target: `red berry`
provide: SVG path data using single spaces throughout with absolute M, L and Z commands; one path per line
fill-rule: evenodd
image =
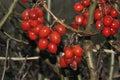
M 41 50 L 45 50 L 48 46 L 49 41 L 48 40 L 47 38 L 41 38 L 38 42 L 38 48 Z
M 22 16 L 23 21 L 24 20 L 28 20 L 29 19 L 29 15 L 30 9 L 27 9 L 23 11 L 21 16 Z
M 103 20 L 103 24 L 106 26 L 110 26 L 112 24 L 113 18 L 111 16 L 107 15 L 105 16 L 104 16 Z
M 83 15 L 77 15 L 75 18 L 75 23 L 79 25 L 81 25 L 83 21 L 84 18 Z
M 113 28 L 111 28 L 111 35 L 113 35 L 117 33 L 117 29 Z
M 82 0 L 82 4 L 86 7 L 90 5 L 90 0 Z
M 101 20 L 97 20 L 96 22 L 96 26 L 95 26 L 97 30 L 101 28 L 102 25 Z
M 39 24 L 43 24 L 44 22 L 44 17 L 40 17 L 37 19 Z
M 30 31 L 29 30 L 28 35 L 31 40 L 36 40 L 38 36 L 34 33 L 35 32 Z
M 84 17 L 87 18 L 88 18 L 88 10 L 85 10 L 83 14 Z
M 58 24 L 54 26 L 54 29 L 61 34 L 61 35 L 66 33 L 66 29 L 63 25 L 59 24 Z
M 29 1 L 27 0 L 21 0 L 21 2 L 25 3 Z
M 41 30 L 42 26 L 43 25 L 38 25 L 32 29 L 33 32 L 37 35 L 38 35 L 40 30 Z
M 64 57 L 63 55 L 60 59 L 60 65 L 62 68 L 66 68 L 68 66 L 64 59 Z
M 49 27 L 45 26 L 43 26 L 39 32 L 39 36 L 42 38 L 47 37 L 50 33 L 51 31 Z
M 82 61 L 82 57 L 75 56 L 74 59 L 77 63 L 81 62 Z
M 43 15 L 43 10 L 39 7 L 35 7 L 36 12 L 38 16 L 38 17 L 42 17 Z
M 111 31 L 110 27 L 105 26 L 102 31 L 102 33 L 105 37 L 109 37 L 111 35 Z
M 85 28 L 86 27 L 88 20 L 88 18 L 84 18 L 82 24 Z
M 36 12 L 38 12 L 34 9 L 31 9 L 29 13 L 30 19 L 37 19 L 38 16 Z
M 65 58 L 72 58 L 74 55 L 72 49 L 67 48 L 64 50 Z
M 111 28 L 119 29 L 117 28 L 119 28 L 119 24 L 120 24 L 118 20 L 114 19 L 112 22 Z
M 83 49 L 78 45 L 74 45 L 74 48 L 73 46 L 72 50 L 75 56 L 80 56 L 78 57 L 82 56 L 83 52 Z
M 102 14 L 108 15 L 110 13 L 111 7 L 107 5 L 102 6 L 103 8 L 102 12 L 104 13 Z
M 73 62 L 74 58 L 74 57 L 70 58 L 64 58 L 66 63 L 69 64 L 71 64 Z
M 96 9 L 94 15 L 95 20 L 100 20 L 101 18 L 101 14 L 99 9 Z
M 115 8 L 111 8 L 110 11 L 110 15 L 114 18 L 118 16 L 118 12 Z
M 30 22 L 31 27 L 36 27 L 38 24 L 38 20 L 29 19 L 31 20 L 29 20 Z
M 53 54 L 55 54 L 57 50 L 57 45 L 54 43 L 50 42 L 48 45 L 48 51 Z
M 70 65 L 70 66 L 73 70 L 77 70 L 78 66 L 76 61 L 74 60 Z
M 78 29 L 78 24 L 77 26 L 76 22 L 72 22 L 71 27 L 75 29 Z
M 51 34 L 49 36 L 50 41 L 56 44 L 59 44 L 61 40 L 61 36 L 60 35 L 57 31 L 55 31 L 51 32 Z
M 22 27 L 22 29 L 26 31 L 30 30 L 30 26 L 29 21 L 22 21 L 22 25 L 21 23 Z
M 83 7 L 82 3 L 78 2 L 76 4 L 75 2 L 74 9 L 77 13 L 78 12 L 82 11 L 84 9 L 84 5 Z

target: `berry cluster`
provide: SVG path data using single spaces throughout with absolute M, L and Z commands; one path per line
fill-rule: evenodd
M 64 54 L 60 59 L 60 65 L 62 68 L 66 68 L 69 64 L 70 66 L 73 70 L 77 70 L 77 65 L 80 61 L 81 62 L 82 57 L 83 53 L 83 48 L 82 50 L 81 46 L 77 45 L 75 45 L 72 47 L 66 46 L 64 49 Z
M 116 34 L 120 25 L 120 24 L 117 18 L 119 13 L 118 12 L 114 7 L 109 5 L 107 1 L 108 0 L 99 0 L 99 2 L 98 6 L 95 11 L 94 14 L 95 26 L 97 30 L 101 28 L 102 29 L 101 33 L 106 37 L 112 36 L 112 35 Z M 72 23 L 72 27 L 76 29 L 78 29 L 78 26 L 82 26 L 86 27 L 88 20 L 88 10 L 87 8 L 90 4 L 90 0 L 81 0 L 81 2 L 79 2 L 75 3 L 74 7 L 74 11 L 77 12 L 83 13 L 81 14 L 76 15 L 74 22 Z
M 88 17 L 88 10 L 84 8 L 87 8 L 90 4 L 90 0 L 81 0 L 81 2 L 76 2 L 74 5 L 74 11 L 76 12 L 80 12 L 84 14 L 79 14 L 75 16 L 75 19 L 73 23 L 72 22 L 72 27 L 76 29 L 78 29 L 78 25 L 79 27 L 81 25 L 85 27 L 87 25 Z
M 22 13 L 22 21 L 23 19 L 22 24 L 22 29 L 27 32 L 28 36 L 31 40 L 35 40 L 39 39 L 38 44 L 38 46 L 40 50 L 44 50 L 49 49 L 47 50 L 51 53 L 56 53 L 57 49 L 57 45 L 60 43 L 61 39 L 61 35 L 66 33 L 66 29 L 63 25 L 59 24 L 55 25 L 53 30 L 51 30 L 51 28 L 47 26 L 44 25 L 44 23 L 43 10 L 39 7 L 34 7 L 36 8 L 28 9 L 24 10 Z
M 102 28 L 102 32 L 101 33 L 106 37 L 112 36 L 112 35 L 116 34 L 120 25 L 118 24 L 120 24 L 117 18 L 118 16 L 118 11 L 113 7 L 109 5 L 107 1 L 103 0 L 99 0 L 100 3 L 99 8 L 96 9 L 94 14 L 94 18 L 96 21 L 96 29 L 100 29 L 102 27 L 100 26 L 104 26 Z M 102 10 L 100 10 L 101 7 Z

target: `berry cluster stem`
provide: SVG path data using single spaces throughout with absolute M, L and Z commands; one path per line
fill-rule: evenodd
M 86 31 L 89 32 L 93 29 L 94 17 L 94 12 L 97 5 L 97 0 L 92 0 L 91 4 L 90 5 L 89 9 L 88 22 L 86 27 Z
M 0 30 L 4 24 L 7 20 L 9 16 L 10 16 L 13 11 L 13 10 L 15 7 L 15 6 L 19 0 L 14 0 L 10 7 L 8 12 L 7 13 L 0 22 Z

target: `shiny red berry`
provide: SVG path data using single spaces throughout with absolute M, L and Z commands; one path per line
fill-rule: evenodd
M 23 11 L 21 15 L 22 19 L 24 20 L 28 20 L 29 19 L 29 15 L 30 9 L 27 9 Z
M 111 8 L 110 11 L 110 16 L 114 17 L 113 18 L 117 17 L 119 13 L 118 12 L 115 8 Z
M 49 37 L 50 41 L 56 44 L 59 44 L 61 41 L 61 37 L 59 33 L 56 31 L 54 31 L 50 33 Z
M 36 6 L 38 7 L 35 7 L 36 12 L 38 17 L 42 17 L 43 15 L 43 11 L 40 7 Z
M 38 25 L 31 30 L 37 35 L 39 35 L 39 31 L 42 29 L 43 25 Z
M 82 4 L 86 7 L 90 5 L 90 0 L 82 0 Z
M 75 21 L 73 23 L 72 21 L 71 27 L 75 29 L 78 29 L 78 26 Z
M 44 50 L 47 49 L 48 45 L 49 42 L 47 38 L 41 38 L 38 42 L 38 47 L 40 50 Z
M 77 15 L 75 18 L 75 23 L 79 25 L 81 25 L 83 21 L 84 18 L 83 15 Z
M 29 20 L 31 27 L 36 27 L 38 24 L 38 20 L 29 19 L 31 20 Z
M 68 66 L 64 59 L 64 57 L 63 55 L 60 59 L 60 64 L 61 68 L 66 68 Z
M 73 51 L 72 50 L 72 49 L 67 48 L 64 50 L 65 58 L 72 58 L 74 55 Z
M 113 28 L 111 28 L 111 35 L 115 35 L 117 33 L 117 29 Z
M 39 36 L 42 38 L 47 37 L 50 33 L 51 31 L 49 27 L 45 26 L 43 26 L 39 32 Z
M 100 20 L 101 18 L 101 14 L 99 9 L 96 9 L 94 15 L 95 20 Z
M 30 20 L 31 19 L 37 19 L 38 15 L 36 10 L 35 9 L 31 9 L 29 13 Z
M 23 30 L 27 31 L 30 30 L 30 26 L 31 28 L 29 21 L 22 21 L 22 24 L 21 25 Z
M 79 56 L 79 57 L 83 55 L 83 48 L 82 50 L 81 46 L 77 45 L 74 45 L 72 49 L 73 52 L 75 56 Z
M 48 45 L 48 50 L 51 54 L 55 54 L 57 51 L 57 45 L 54 43 L 50 42 Z
M 97 30 L 101 28 L 102 25 L 101 20 L 97 20 L 96 23 L 95 27 L 96 27 Z
M 55 30 L 61 34 L 61 35 L 66 33 L 66 29 L 63 25 L 59 24 L 58 24 L 54 26 L 54 30 Z
M 80 2 L 76 2 L 78 3 L 75 3 L 74 7 L 74 11 L 79 12 L 83 10 L 84 8 L 83 4 Z
M 104 27 L 103 28 L 102 33 L 105 37 L 109 37 L 111 34 L 111 28 L 106 26 Z
M 118 29 L 120 25 L 118 24 L 120 24 L 118 20 L 114 19 L 112 22 L 111 28 L 113 28 Z
M 35 32 L 30 31 L 29 30 L 28 35 L 31 40 L 36 40 L 38 36 L 34 33 Z
M 104 16 L 103 20 L 103 24 L 106 26 L 110 26 L 112 24 L 113 18 L 111 16 L 107 15 L 105 16 Z

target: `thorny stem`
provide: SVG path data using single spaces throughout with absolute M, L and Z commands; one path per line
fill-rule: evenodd
M 9 45 L 10 39 L 8 39 L 7 42 L 6 52 L 4 64 L 4 68 L 1 80 L 4 80 L 6 68 L 7 63 L 8 53 Z
M 2 28 L 4 24 L 7 20 L 9 16 L 10 16 L 13 11 L 13 10 L 15 7 L 15 6 L 19 0 L 14 0 L 10 7 L 8 12 L 3 18 L 0 22 L 0 30 Z

